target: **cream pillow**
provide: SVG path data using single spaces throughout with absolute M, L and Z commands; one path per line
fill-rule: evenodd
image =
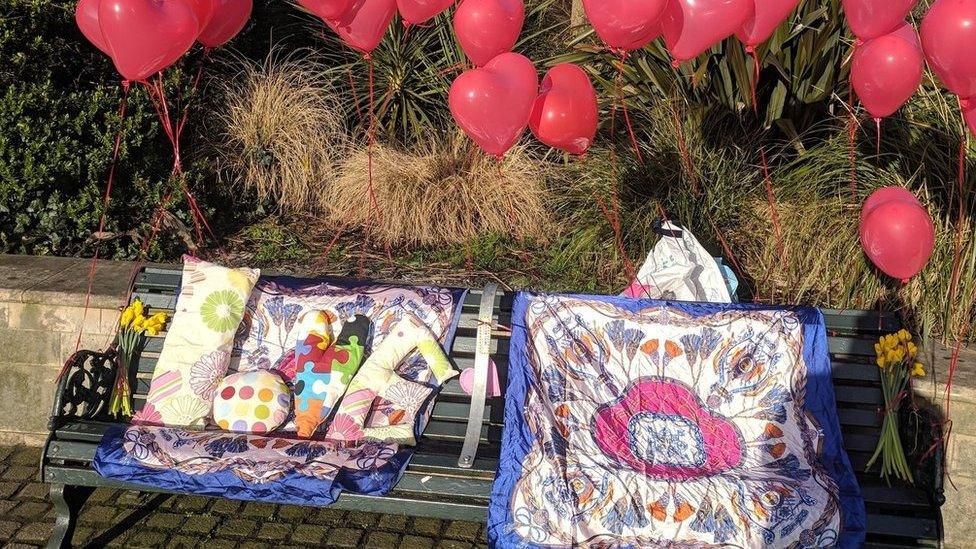
M 215 389 L 227 372 L 235 334 L 242 320 L 249 296 L 260 275 L 260 271 L 252 269 L 230 269 L 185 255 L 182 286 L 174 313 L 151 383 L 146 406 L 135 418 L 144 422 L 179 427 L 203 428 L 211 411 Z

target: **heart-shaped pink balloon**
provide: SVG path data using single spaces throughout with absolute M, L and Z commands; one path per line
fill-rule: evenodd
M 525 11 L 523 0 L 463 0 L 455 12 L 453 25 L 457 39 L 468 58 L 477 66 L 483 66 L 499 54 L 511 51 L 518 39 L 524 23 Z
M 201 32 L 205 29 L 213 18 L 215 7 L 215 0 L 187 0 L 193 8 L 197 16 L 199 27 Z
M 917 0 L 841 0 L 848 25 L 852 31 L 860 40 L 865 41 L 891 33 L 903 24 L 906 17 L 911 11 Z
M 905 104 L 918 89 L 922 80 L 924 69 L 924 60 L 914 28 L 908 24 L 904 24 L 898 31 L 869 40 L 856 48 L 852 56 L 851 83 L 858 97 L 872 116 L 877 119 L 889 116 Z
M 549 70 L 542 82 L 539 96 L 535 100 L 529 123 L 530 128 L 538 139 L 549 146 L 577 155 L 583 154 L 590 148 L 596 135 L 598 124 L 598 105 L 596 93 L 588 76 L 581 68 L 574 64 L 567 63 L 556 66 Z
M 754 9 L 753 0 L 669 0 L 661 19 L 661 26 L 667 47 L 676 63 L 685 61 L 696 57 L 735 32 L 751 17 Z
M 618 50 L 634 51 L 642 48 L 655 39 L 660 33 L 658 22 L 668 0 L 583 0 L 583 6 L 588 19 L 599 37 L 608 47 Z
M 365 54 L 371 53 L 380 43 L 389 28 L 391 22 L 396 13 L 396 0 L 359 0 L 339 19 L 325 19 L 326 24 L 331 28 L 351 47 Z
M 754 0 L 754 13 L 736 32 L 737 38 L 747 46 L 754 47 L 768 40 L 777 29 L 799 4 L 800 0 Z
M 253 9 L 253 0 L 213 0 L 213 15 L 207 26 L 202 30 L 198 39 L 200 43 L 209 48 L 220 47 L 235 37 L 243 28 L 249 19 Z
M 80 0 L 76 6 L 75 15 L 76 23 L 83 35 L 102 52 L 110 56 L 110 52 L 101 31 L 98 14 L 99 5 L 101 0 Z
M 405 24 L 413 25 L 425 23 L 437 15 L 448 9 L 454 2 L 454 0 L 397 0 L 397 4 L 399 12 Z
M 346 12 L 352 8 L 355 2 L 352 0 L 298 0 L 300 5 L 304 7 L 323 20 L 340 20 Z
M 99 20 L 103 36 L 118 71 L 127 80 L 142 81 L 170 66 L 190 49 L 199 34 L 199 25 L 194 8 L 185 0 L 102 0 L 99 6 Z
M 504 53 L 489 61 L 483 68 L 469 70 L 460 75 L 451 86 L 449 97 L 450 110 L 458 125 L 488 153 L 500 158 L 516 143 L 526 128 L 538 90 L 538 77 L 534 66 L 530 60 L 520 54 Z
M 976 44 L 976 0 L 937 0 L 931 6 L 921 24 L 920 30 L 922 46 L 929 65 L 948 89 L 957 95 L 964 98 L 976 96 L 976 56 L 973 49 Z

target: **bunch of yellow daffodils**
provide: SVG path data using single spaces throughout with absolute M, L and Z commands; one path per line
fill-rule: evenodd
M 116 417 L 128 417 L 132 416 L 131 401 L 131 390 L 128 379 L 128 373 L 133 360 L 143 347 L 147 336 L 155 336 L 162 332 L 168 320 L 168 315 L 162 311 L 149 316 L 145 316 L 146 311 L 142 302 L 137 299 L 124 309 L 119 322 L 120 330 L 117 340 L 118 344 L 118 363 L 116 384 L 110 401 L 109 412 Z
M 896 333 L 881 336 L 875 346 L 877 364 L 879 368 L 885 408 L 881 435 L 876 450 L 866 466 L 869 470 L 880 457 L 882 464 L 881 475 L 887 480 L 891 475 L 908 482 L 914 481 L 901 442 L 898 417 L 900 407 L 910 391 L 911 379 L 926 376 L 926 371 L 923 364 L 917 360 L 919 351 L 910 333 L 903 329 Z

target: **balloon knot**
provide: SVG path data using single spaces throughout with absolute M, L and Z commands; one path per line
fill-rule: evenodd
M 752 45 L 746 45 L 745 50 L 748 54 L 753 55 L 755 52 L 755 47 Z
M 909 283 L 910 279 L 904 278 L 900 280 L 903 285 L 907 285 Z
M 674 59 L 671 64 L 672 68 L 676 69 L 680 68 L 681 64 L 681 61 L 677 59 Z

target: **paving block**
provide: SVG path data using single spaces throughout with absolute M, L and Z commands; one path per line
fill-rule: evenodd
M 400 543 L 399 549 L 430 549 L 435 546 L 435 540 L 430 538 L 408 535 L 403 538 Z
M 87 506 L 83 507 L 79 517 L 79 522 L 85 523 L 108 524 L 114 523 L 116 518 L 120 513 L 116 508 L 103 505 L 98 505 L 93 507 Z
M 14 465 L 7 468 L 0 477 L 5 480 L 20 481 L 36 481 L 38 478 L 38 469 L 36 464 L 32 466 L 28 465 Z M 36 485 L 41 483 L 35 482 Z M 45 490 L 46 495 L 47 490 Z
M 21 524 L 17 522 L 2 520 L 4 521 L 0 521 L 0 539 L 9 540 L 13 538 L 16 531 L 20 528 Z
M 22 488 L 18 493 L 16 497 L 22 500 L 31 500 L 46 501 L 49 493 L 49 485 L 37 482 L 31 482 Z
M 179 496 L 172 498 L 167 502 L 174 511 L 189 512 L 201 512 L 206 510 L 215 500 L 211 498 L 200 496 Z
M 327 529 L 321 526 L 308 524 L 302 524 L 297 526 L 291 535 L 290 540 L 295 543 L 311 545 L 320 544 L 325 536 Z
M 440 536 L 442 524 L 442 522 L 438 519 L 423 517 L 418 517 L 413 519 L 411 530 L 412 532 L 417 534 L 435 538 Z
M 310 508 L 292 505 L 281 505 L 278 511 L 278 518 L 281 520 L 293 522 L 302 522 L 314 513 L 315 513 L 315 510 Z
M 269 544 L 251 540 L 242 542 L 238 545 L 238 549 L 266 549 L 272 547 Z
M 222 515 L 238 515 L 241 506 L 241 502 L 225 499 L 219 499 L 214 501 L 211 507 L 211 512 Z
M 256 535 L 258 539 L 276 542 L 279 542 L 288 538 L 292 531 L 292 525 L 287 523 L 267 522 L 261 526 Z
M 199 541 L 199 538 L 188 536 L 184 536 L 176 536 L 170 539 L 167 544 L 169 549 L 191 549 L 197 546 Z
M 217 537 L 233 539 L 245 539 L 251 536 L 257 528 L 257 523 L 250 520 L 236 519 L 234 520 L 228 520 L 219 526 L 217 532 Z
M 37 522 L 30 522 L 22 526 L 22 527 L 16 534 L 15 538 L 19 541 L 38 543 L 43 543 L 48 541 L 53 531 L 53 525 L 49 523 Z
M 10 516 L 26 519 L 30 519 L 34 520 L 41 519 L 47 513 L 51 506 L 49 504 L 41 502 L 25 501 L 16 507 L 10 514 Z
M 397 547 L 399 537 L 397 534 L 389 532 L 373 532 L 369 533 L 364 546 L 368 549 L 391 549 Z
M 333 525 L 340 526 L 344 525 L 346 521 L 346 512 L 329 508 L 320 508 L 310 519 L 310 521 L 319 524 Z
M 249 518 L 262 519 L 268 519 L 274 516 L 277 510 L 277 505 L 266 503 L 247 503 L 243 509 L 242 516 Z
M 349 528 L 335 528 L 330 531 L 328 536 L 327 543 L 327 547 L 346 548 L 353 548 L 358 547 L 359 543 L 364 533 L 360 530 Z
M 22 487 L 22 483 L 14 481 L 4 481 L 0 483 L 0 498 L 9 499 L 13 497 Z
M 448 524 L 443 537 L 453 539 L 472 541 L 477 540 L 482 526 L 480 523 L 461 521 L 453 521 Z
M 41 450 L 39 447 L 17 446 L 12 454 L 7 460 L 12 464 L 19 465 L 25 465 L 37 468 L 41 457 Z
M 169 531 L 177 529 L 181 527 L 186 519 L 184 515 L 157 511 L 150 514 L 146 523 L 149 528 L 160 530 L 165 530 Z
M 389 530 L 397 532 L 405 532 L 407 527 L 408 517 L 401 515 L 381 515 L 378 524 L 379 529 Z
M 182 531 L 198 534 L 208 534 L 218 525 L 218 520 L 214 517 L 206 515 L 191 515 L 186 517 L 180 529 Z
M 168 535 L 167 533 L 159 532 L 141 528 L 134 531 L 127 537 L 125 546 L 128 548 L 140 548 L 153 549 L 166 546 L 166 542 Z
M 471 542 L 459 540 L 443 540 L 437 545 L 437 549 L 471 549 L 475 546 Z
M 379 515 L 372 513 L 365 512 L 349 511 L 345 517 L 345 521 L 348 526 L 356 527 L 362 529 L 369 529 L 376 525 L 379 519 Z

